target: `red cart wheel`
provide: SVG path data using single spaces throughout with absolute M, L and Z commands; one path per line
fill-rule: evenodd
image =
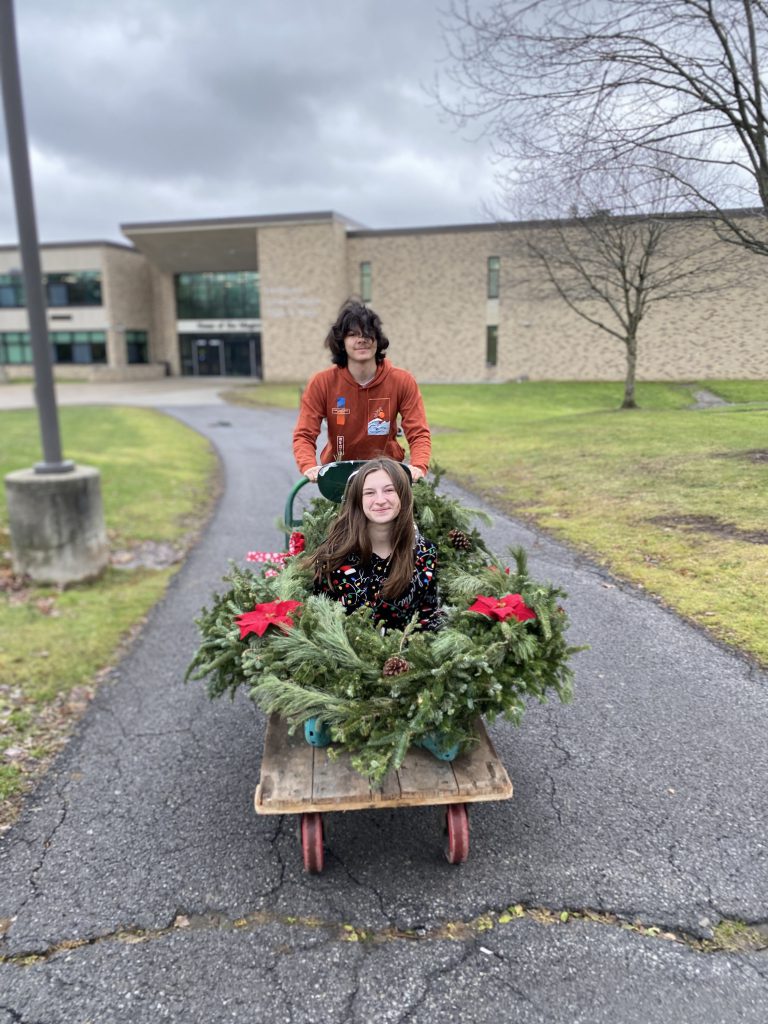
M 466 804 L 452 804 L 447 806 L 446 811 L 447 841 L 445 849 L 445 856 L 450 864 L 461 864 L 467 860 L 469 852 L 469 824 Z
M 322 814 L 315 812 L 301 814 L 301 839 L 304 868 L 307 873 L 321 873 L 324 865 L 323 832 Z

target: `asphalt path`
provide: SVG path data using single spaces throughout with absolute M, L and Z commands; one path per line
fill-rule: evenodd
M 646 596 L 567 549 L 500 515 L 484 533 L 494 551 L 521 543 L 528 549 L 532 574 L 565 587 L 573 642 L 592 645 L 576 658 L 576 700 L 571 706 L 533 705 L 518 728 L 498 722 L 491 733 L 515 786 L 514 800 L 472 808 L 470 861 L 458 868 L 444 862 L 438 816 L 432 807 L 335 815 L 322 876 L 304 875 L 293 818 L 256 817 L 252 806 L 266 721 L 246 698 L 209 702 L 202 684 L 181 681 L 198 639 L 193 619 L 219 584 L 230 558 L 241 563 L 248 548 L 274 549 L 282 543 L 274 524 L 297 474 L 289 452 L 293 413 L 208 404 L 175 406 L 168 411 L 212 440 L 222 459 L 226 487 L 216 514 L 127 655 L 99 691 L 76 734 L 0 845 L 0 1024 L 139 1024 L 167 1020 L 206 1024 L 234 1021 L 411 1022 L 644 1022 L 658 1015 L 680 1022 L 766 1022 L 768 957 L 764 952 L 705 953 L 695 947 L 720 921 L 736 919 L 768 927 L 767 677 Z M 549 912 L 497 922 L 510 904 Z M 560 917 L 589 910 L 600 920 Z M 640 922 L 650 933 L 624 927 Z

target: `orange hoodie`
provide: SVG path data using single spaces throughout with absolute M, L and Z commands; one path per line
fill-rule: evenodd
M 373 379 L 365 385 L 360 385 L 347 369 L 334 365 L 313 375 L 303 393 L 299 415 L 293 436 L 293 451 L 299 469 L 303 473 L 317 464 L 316 446 L 323 419 L 328 421 L 328 441 L 321 453 L 320 464 L 345 459 L 368 459 L 384 455 L 402 462 L 405 453 L 396 439 L 398 413 L 410 448 L 410 462 L 426 473 L 431 453 L 431 438 L 422 399 L 415 378 L 407 371 L 395 367 L 385 358 L 379 366 Z

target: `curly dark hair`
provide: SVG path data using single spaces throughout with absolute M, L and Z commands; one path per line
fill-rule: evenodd
M 330 350 L 333 363 L 341 367 L 346 367 L 348 362 L 344 342 L 345 337 L 350 334 L 359 333 L 364 337 L 373 339 L 376 343 L 375 364 L 379 365 L 385 359 L 384 352 L 389 346 L 389 341 L 383 332 L 379 315 L 359 301 L 350 298 L 342 306 L 335 322 L 331 327 L 325 341 L 325 346 Z

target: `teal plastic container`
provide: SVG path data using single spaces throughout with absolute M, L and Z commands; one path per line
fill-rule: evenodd
M 309 718 L 304 725 L 304 733 L 307 743 L 316 747 L 325 747 L 331 744 L 331 737 L 329 728 L 325 723 L 319 724 L 317 718 Z

